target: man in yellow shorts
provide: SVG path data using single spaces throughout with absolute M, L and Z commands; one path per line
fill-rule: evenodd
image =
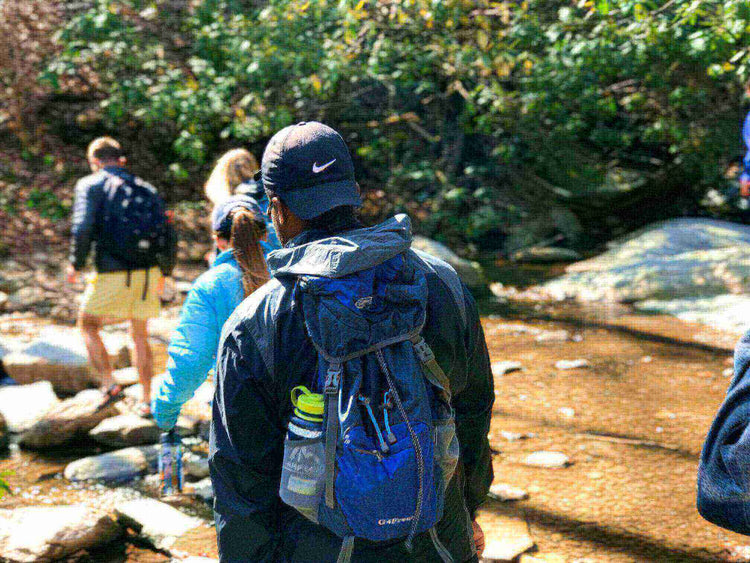
M 122 397 L 122 389 L 114 384 L 109 356 L 100 335 L 100 330 L 105 320 L 129 320 L 135 351 L 135 363 L 144 391 L 139 411 L 144 416 L 150 416 L 151 380 L 153 376 L 153 360 L 148 338 L 147 322 L 160 314 L 160 297 L 165 277 L 170 275 L 174 266 L 176 242 L 170 219 L 155 188 L 126 170 L 126 159 L 118 142 L 107 136 L 95 140 L 88 146 L 87 157 L 93 174 L 80 179 L 76 186 L 73 213 L 72 240 L 68 281 L 75 284 L 93 246 L 95 271 L 88 279 L 79 315 L 79 322 L 93 368 L 98 372 L 107 395 L 105 405 Z

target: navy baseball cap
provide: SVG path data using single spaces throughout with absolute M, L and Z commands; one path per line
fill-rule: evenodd
M 338 206 L 361 206 L 359 187 L 355 181 L 353 162 L 343 138 L 332 128 L 319 122 L 302 122 L 282 129 L 273 136 L 266 147 L 263 155 L 260 174 L 263 187 L 277 195 L 301 219 L 310 220 Z
M 259 205 L 255 199 L 246 194 L 232 196 L 225 200 L 214 208 L 212 215 L 212 228 L 214 232 L 223 233 L 230 233 L 232 225 L 232 212 L 239 208 L 243 208 L 252 212 L 259 223 L 265 225 L 265 217 Z

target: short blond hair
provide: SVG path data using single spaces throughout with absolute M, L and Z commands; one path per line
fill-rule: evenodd
M 238 185 L 251 179 L 259 168 L 258 163 L 254 155 L 244 148 L 231 149 L 218 160 L 205 185 L 205 192 L 207 197 L 213 204 L 217 205 L 233 194 Z
M 124 156 L 120 143 L 112 137 L 105 136 L 94 139 L 88 146 L 87 151 L 87 157 L 89 161 L 95 159 L 103 161 L 112 160 L 117 160 Z

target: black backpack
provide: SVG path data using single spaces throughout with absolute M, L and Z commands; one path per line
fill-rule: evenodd
M 168 220 L 164 203 L 153 186 L 137 177 L 130 175 L 118 175 L 107 173 L 104 187 L 105 197 L 99 244 L 109 253 L 126 264 L 130 268 L 148 268 L 159 264 L 159 255 L 164 252 L 168 244 Z

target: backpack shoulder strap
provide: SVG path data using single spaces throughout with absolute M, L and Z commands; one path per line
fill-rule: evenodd
M 417 266 L 424 271 L 436 274 L 443 283 L 447 285 L 459 312 L 463 327 L 466 327 L 467 321 L 467 314 L 462 281 L 456 271 L 447 263 L 435 257 L 421 251 L 415 249 L 411 249 L 411 253 L 416 257 Z
M 442 391 L 444 398 L 448 404 L 450 404 L 452 393 L 451 395 L 450 383 L 449 379 L 436 360 L 434 353 L 422 336 L 420 335 L 415 337 L 411 340 L 414 346 L 414 349 L 420 361 L 426 369 L 426 376 L 433 385 Z

